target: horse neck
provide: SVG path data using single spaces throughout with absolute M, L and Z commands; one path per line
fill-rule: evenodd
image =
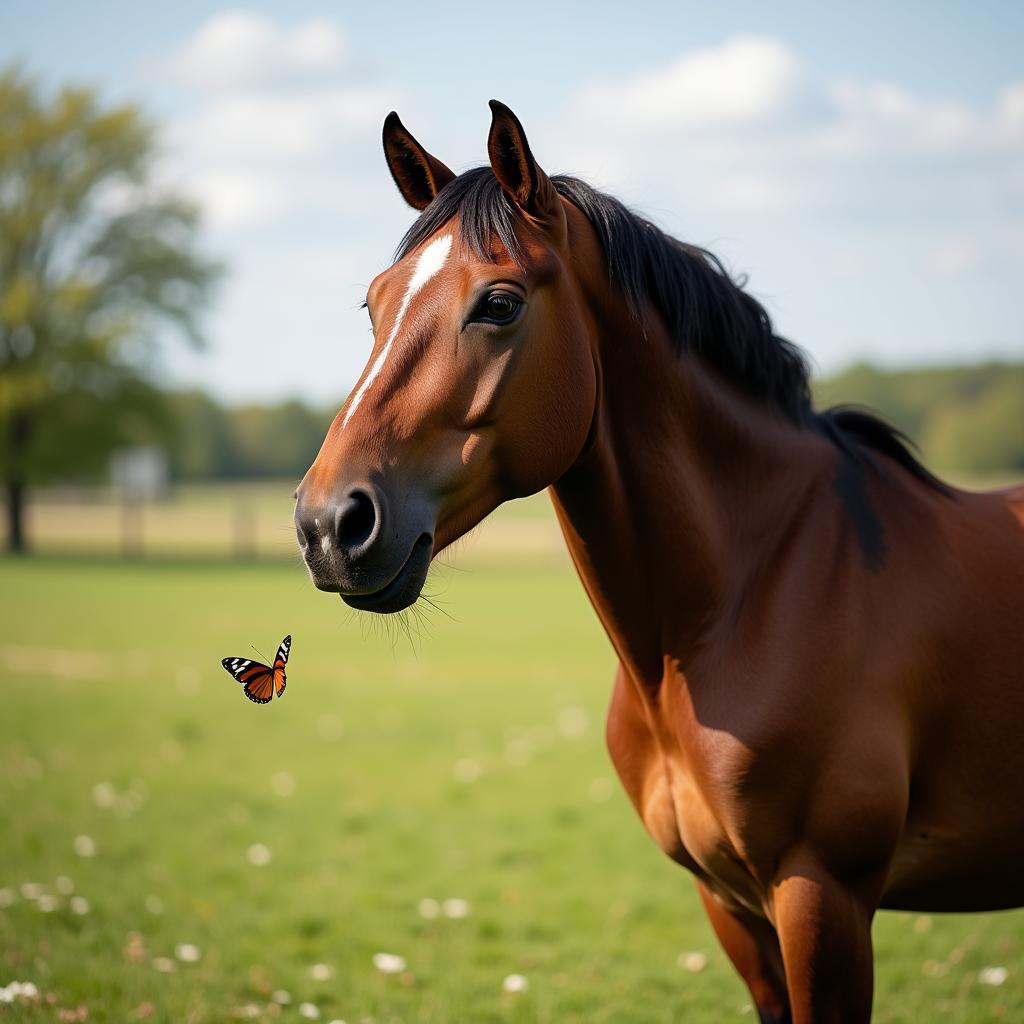
M 620 331 L 610 331 L 597 347 L 599 394 L 590 444 L 573 468 L 552 486 L 552 500 L 578 572 L 623 664 L 634 678 L 656 689 L 668 660 L 687 661 L 736 595 L 746 593 L 752 572 L 765 563 L 765 553 L 782 544 L 813 491 L 827 485 L 834 455 L 822 439 L 789 423 L 780 412 L 746 396 L 694 357 L 677 357 L 666 336 L 627 337 L 626 321 L 619 320 Z

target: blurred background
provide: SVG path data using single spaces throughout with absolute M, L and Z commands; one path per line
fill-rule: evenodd
M 380 123 L 392 108 L 426 146 L 457 171 L 483 162 L 492 95 L 516 109 L 546 170 L 575 173 L 620 197 L 677 236 L 718 253 L 814 362 L 819 403 L 858 402 L 879 409 L 920 444 L 926 464 L 957 484 L 980 488 L 1024 478 L 1024 68 L 1024 9 L 1014 2 L 828 5 L 735 3 L 517 4 L 513 12 L 477 5 L 254 3 L 235 9 L 192 0 L 166 5 L 7 0 L 0 8 L 0 478 L 6 555 L 0 562 L 0 659 L 6 685 L 0 721 L 0 1019 L 198 1021 L 285 1016 L 330 1020 L 732 1020 L 753 1012 L 706 926 L 687 878 L 656 853 L 612 778 L 600 732 L 614 659 L 568 563 L 544 495 L 503 508 L 432 572 L 428 603 L 394 623 L 357 618 L 309 585 L 295 550 L 290 497 L 371 349 L 362 297 L 413 217 L 393 188 L 380 151 Z M 921 1006 L 959 1021 L 1024 1018 L 1024 915 L 974 917 L 880 916 L 877 1020 L 918 1020 Z M 288 697 L 265 709 L 247 703 L 218 664 L 222 656 L 272 652 L 287 631 L 295 636 Z

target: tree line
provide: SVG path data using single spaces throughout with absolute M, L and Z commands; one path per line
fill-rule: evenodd
M 294 399 L 265 404 L 223 405 L 199 389 L 169 393 L 166 398 L 171 430 L 165 435 L 172 477 L 180 481 L 199 481 L 268 478 L 301 478 L 315 457 L 337 409 L 316 408 Z
M 925 463 L 939 473 L 974 476 L 1018 473 L 1024 480 L 1024 363 L 991 362 L 975 365 L 899 370 L 886 370 L 862 363 L 815 383 L 816 405 L 851 404 L 864 405 L 882 414 L 918 445 Z M 299 479 L 314 459 L 338 407 L 318 408 L 293 399 L 267 404 L 223 405 L 204 392 L 192 390 L 168 394 L 165 399 L 171 429 L 166 437 L 173 477 L 185 481 L 270 477 Z

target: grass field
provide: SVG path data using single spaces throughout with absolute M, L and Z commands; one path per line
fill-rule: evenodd
M 654 849 L 614 780 L 600 734 L 613 664 L 610 649 L 570 569 L 543 553 L 522 557 L 484 533 L 494 557 L 474 561 L 472 540 L 458 569 L 441 569 L 428 586 L 444 612 L 433 612 L 424 635 L 385 635 L 311 587 L 297 562 L 119 561 L 99 556 L 0 561 L 0 656 L 5 682 L 0 725 L 0 982 L 31 981 L 44 998 L 39 1004 L 0 1004 L 0 1020 L 57 1021 L 84 1006 L 90 1021 L 220 1022 L 246 1018 L 362 1022 L 712 1022 L 754 1019 L 745 991 L 715 943 L 688 877 Z M 877 927 L 876 1021 L 1024 1021 L 1024 912 L 971 916 L 880 914 Z M 218 661 L 256 646 L 269 655 L 286 630 L 295 634 L 287 694 L 267 708 L 248 703 Z M 378 952 L 405 960 L 392 974 L 373 965 Z M 508 975 L 523 975 L 527 991 L 503 991 Z

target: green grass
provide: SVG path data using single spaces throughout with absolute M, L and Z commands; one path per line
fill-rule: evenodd
M 0 660 L 5 674 L 0 724 L 0 889 L 36 882 L 59 902 L 50 913 L 22 895 L 0 911 L 0 985 L 17 978 L 55 995 L 55 1005 L 0 1007 L 0 1020 L 55 1021 L 58 1008 L 87 1006 L 91 1021 L 222 1022 L 253 1006 L 270 1020 L 275 989 L 291 993 L 279 1019 L 301 1021 L 299 1003 L 312 1001 L 325 1022 L 708 1022 L 753 1020 L 745 990 L 714 943 L 688 876 L 654 849 L 613 778 L 601 735 L 613 657 L 577 582 L 562 566 L 440 572 L 430 586 L 447 614 L 433 613 L 429 639 L 378 636 L 332 597 L 314 592 L 298 565 L 129 563 L 49 557 L 0 563 Z M 881 914 L 877 926 L 877 1021 L 1024 1019 L 1024 913 L 958 917 Z M 220 657 L 272 650 L 289 629 L 295 635 L 288 693 L 269 707 L 253 706 L 219 665 Z M 468 917 L 424 919 L 419 900 L 467 899 Z M 378 950 L 405 957 L 406 973 L 384 976 L 371 963 Z M 68 877 L 91 910 L 76 915 L 55 882 Z M 978 970 L 997 964 L 1010 969 L 999 988 L 978 983 Z M 676 963 L 687 950 L 706 953 L 707 968 L 691 974 Z M 529 978 L 527 993 L 503 994 L 502 979 L 514 972 Z M 272 852 L 269 866 L 253 866 L 246 852 L 260 842 Z M 174 960 L 182 942 L 200 947 L 198 963 Z M 78 856 L 75 836 L 92 838 L 96 856 Z M 333 977 L 316 981 L 309 968 L 329 964 Z M 152 966 L 162 956 L 177 963 L 172 974 Z

